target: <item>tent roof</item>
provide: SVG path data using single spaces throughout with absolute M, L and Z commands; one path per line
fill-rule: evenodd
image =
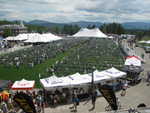
M 85 28 L 81 28 L 77 33 L 72 36 L 75 37 L 94 37 L 103 38 L 107 38 L 107 35 L 106 35 L 99 30 L 98 28 L 90 29 Z
M 139 41 L 139 43 L 145 43 L 150 44 L 150 40 L 146 41 L 142 40 L 143 41 Z
M 35 43 L 40 42 L 44 42 L 44 43 L 58 40 L 63 39 L 61 37 L 57 36 L 54 35 L 50 33 L 45 33 L 47 34 L 37 34 L 34 36 L 30 37 L 25 41 L 23 42 L 30 43 Z
M 53 76 L 48 78 L 42 79 L 40 79 L 40 81 L 43 85 L 44 87 L 48 89 L 49 88 L 57 87 L 70 86 L 74 86 L 84 84 L 90 83 L 92 80 L 92 76 L 91 76 L 88 74 L 84 74 L 82 75 L 78 73 L 75 73 L 75 74 L 64 77 L 59 77 Z M 126 76 L 126 73 L 118 70 L 119 69 L 117 69 L 113 67 L 111 68 L 100 72 L 97 70 L 95 70 L 93 74 L 94 74 L 94 82 L 100 82 L 102 80 L 108 80 L 113 79 L 124 76 L 125 74 Z
M 34 33 L 29 33 L 25 34 L 20 34 L 15 37 L 7 37 L 6 40 L 13 41 L 23 41 L 28 43 L 32 43 L 45 42 L 43 43 L 48 42 L 49 42 L 62 39 L 61 37 L 53 35 L 54 34 L 48 33 L 44 34 Z
M 30 81 L 23 79 L 19 81 L 14 81 L 16 82 L 12 85 L 12 89 L 15 90 L 29 90 L 34 88 L 35 82 L 36 81 Z
M 125 61 L 125 64 L 123 65 L 130 65 L 137 66 L 141 66 L 141 61 L 139 57 L 135 56 L 128 56 Z
M 71 80 L 71 85 L 76 85 L 85 84 L 91 82 L 91 76 L 90 76 L 87 74 L 82 75 L 78 73 L 76 73 L 74 74 L 69 76 L 69 77 Z
M 51 77 L 43 79 L 40 79 L 40 81 L 43 85 L 45 88 L 49 88 L 58 87 L 65 86 L 70 84 L 69 79 L 70 78 L 65 77 L 61 77 L 59 78 L 55 76 L 51 76 Z

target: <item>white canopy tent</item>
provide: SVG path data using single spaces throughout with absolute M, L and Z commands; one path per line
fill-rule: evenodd
M 92 37 L 103 38 L 107 38 L 107 35 L 106 35 L 99 30 L 98 28 L 90 29 L 85 28 L 81 28 L 77 33 L 72 36 L 75 37 Z
M 61 37 L 53 35 L 54 34 L 48 33 L 46 34 L 37 34 L 34 36 L 30 37 L 25 41 L 23 42 L 28 43 L 33 43 L 44 42 L 42 43 L 50 42 L 62 39 Z
M 47 34 L 42 34 L 40 35 L 46 39 L 46 41 L 53 41 L 62 39 L 62 37 L 57 36 L 51 33 L 45 33 Z
M 97 83 L 103 80 L 107 80 L 111 78 L 110 77 L 106 75 L 105 75 L 103 71 L 99 72 L 98 70 L 95 70 L 93 74 L 94 76 L 94 82 Z
M 126 73 L 119 70 L 113 67 L 112 68 L 105 70 L 104 69 L 104 73 L 108 76 L 112 78 L 119 78 L 125 75 L 126 75 Z
M 14 37 L 12 36 L 7 37 L 5 40 L 10 41 L 14 40 Z
M 75 73 L 75 74 L 68 76 L 71 80 L 70 83 L 70 85 L 74 86 L 75 85 L 86 84 L 90 82 L 91 82 L 91 76 L 90 76 L 87 74 L 82 75 L 78 73 Z
M 44 34 L 34 33 L 28 33 L 26 34 L 20 34 L 15 37 L 7 37 L 6 40 L 11 41 L 24 41 L 26 43 L 34 43 L 43 42 L 44 43 L 58 40 L 63 39 L 61 37 L 53 35 L 54 34 L 48 33 Z
M 123 65 L 126 65 L 131 66 L 129 65 L 137 66 L 141 66 L 142 64 L 141 65 L 141 60 L 135 56 L 129 56 L 131 57 L 127 57 L 126 61 L 125 59 L 125 64 Z
M 148 44 L 150 44 L 150 40 L 149 40 L 145 42 Z
M 114 39 L 114 37 L 112 36 L 107 37 L 110 39 Z
M 75 74 L 64 77 L 60 77 L 52 76 L 48 78 L 42 79 L 40 79 L 40 81 L 46 89 L 57 87 L 66 87 L 70 86 L 70 87 L 79 85 L 83 85 L 91 82 L 92 80 L 92 76 L 89 74 L 84 74 L 82 75 L 78 73 L 75 73 Z M 94 78 L 94 82 L 97 83 L 101 81 L 109 80 L 119 78 L 125 75 L 126 75 L 126 73 L 118 70 L 119 69 L 117 69 L 113 67 L 111 68 L 100 72 L 97 70 L 96 69 L 93 73 Z
M 34 88 L 35 82 L 36 81 L 30 81 L 23 79 L 19 81 L 14 81 L 16 82 L 12 85 L 11 89 L 12 87 L 12 90 L 30 90 Z
M 38 33 L 28 33 L 26 34 L 20 34 L 16 36 L 12 37 L 12 36 L 6 38 L 6 40 L 11 41 L 23 41 L 28 39 L 32 37 L 34 37 L 40 34 Z
M 14 40 L 23 41 L 28 39 L 31 34 L 20 34 L 15 37 L 14 36 Z
M 40 81 L 45 88 L 47 89 L 51 88 L 64 86 L 69 85 L 70 85 L 70 83 L 69 78 L 65 77 L 61 77 L 59 78 L 55 76 L 52 76 L 47 78 L 41 79 L 40 80 Z

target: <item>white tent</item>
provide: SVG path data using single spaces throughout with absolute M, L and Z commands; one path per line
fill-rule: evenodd
M 139 41 L 139 43 L 141 43 L 150 44 L 150 40 L 146 41 L 142 40 L 144 41 Z
M 30 34 L 20 34 L 15 37 L 14 36 L 14 40 L 22 41 L 27 40 Z
M 98 28 L 90 29 L 85 28 L 81 28 L 77 33 L 72 36 L 75 37 L 92 37 L 103 38 L 107 38 L 107 35 L 106 35 L 99 30 Z
M 114 37 L 112 36 L 107 37 L 110 39 L 114 39 Z
M 20 34 L 16 36 L 12 37 L 12 36 L 6 38 L 6 40 L 11 41 L 23 41 L 28 39 L 32 37 L 34 37 L 40 35 L 39 33 L 29 33 L 25 34 Z
M 45 38 L 46 39 L 48 40 L 46 41 L 53 41 L 63 39 L 61 37 L 54 35 L 51 33 L 48 33 L 40 35 Z
M 78 73 L 75 73 L 75 74 L 64 77 L 60 77 L 52 76 L 48 78 L 42 79 L 40 79 L 40 81 L 46 89 L 57 87 L 65 87 L 72 86 L 83 85 L 91 82 L 92 80 L 92 76 L 91 76 L 88 74 L 84 74 L 82 75 Z M 94 78 L 94 82 L 97 83 L 104 80 L 109 80 L 124 76 L 125 75 L 127 74 L 123 72 L 118 70 L 118 69 L 112 67 L 111 69 L 110 67 L 110 69 L 99 72 L 100 71 L 96 70 L 93 73 Z
M 150 44 L 150 40 L 149 40 L 145 42 L 148 44 Z
M 94 71 L 94 82 L 98 82 L 102 80 L 108 80 L 122 77 L 122 76 L 126 75 L 126 73 L 119 70 L 113 67 L 112 68 L 99 72 L 98 70 Z
M 48 34 L 35 34 L 35 35 L 30 37 L 25 41 L 23 42 L 28 43 L 34 43 L 43 42 L 44 43 L 58 40 L 62 39 L 62 38 L 54 35 L 50 33 L 46 33 Z
M 139 43 L 146 43 L 146 41 L 142 40 L 142 41 L 137 42 Z
M 75 73 L 75 74 L 64 77 L 60 77 L 52 76 L 48 78 L 40 79 L 40 81 L 42 84 L 46 89 L 50 89 L 56 87 L 61 87 L 74 86 L 79 85 L 83 84 L 81 85 L 91 82 L 91 76 L 87 75 L 89 74 L 80 75 L 79 73 Z
M 103 80 L 107 80 L 111 78 L 105 74 L 104 71 L 98 72 L 100 71 L 96 70 L 94 72 L 94 81 L 95 83 L 99 82 Z
M 75 74 L 68 76 L 71 80 L 71 84 L 72 86 L 76 85 L 85 84 L 91 82 L 91 76 L 87 75 L 89 74 L 80 75 L 79 73 L 75 73 Z
M 51 88 L 64 86 L 69 85 L 70 85 L 70 80 L 69 82 L 70 79 L 66 77 L 61 77 L 59 78 L 55 76 L 51 76 L 51 77 L 43 79 L 40 79 L 40 81 L 45 88 L 47 89 Z
M 44 43 L 58 40 L 63 39 L 61 37 L 53 35 L 54 34 L 48 33 L 44 34 L 34 33 L 28 33 L 26 34 L 20 34 L 15 37 L 7 37 L 6 40 L 11 41 L 24 41 L 26 43 L 34 43 L 43 42 Z
M 15 82 L 12 86 L 11 88 L 14 90 L 30 90 L 34 88 L 35 82 L 36 81 L 30 81 L 23 79 L 19 81 L 15 81 Z
M 5 40 L 10 41 L 14 40 L 14 37 L 12 36 L 7 37 Z
M 141 66 L 141 60 L 135 56 L 129 56 L 131 57 L 127 57 L 126 61 L 125 59 L 125 64 L 123 65 L 129 65 L 127 66 L 131 65 L 136 66 Z
M 112 78 L 118 78 L 123 76 L 127 74 L 126 73 L 119 70 L 113 67 L 112 68 L 105 70 L 104 73 L 108 76 Z

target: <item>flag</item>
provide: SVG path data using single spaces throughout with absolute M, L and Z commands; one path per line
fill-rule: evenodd
M 14 97 L 13 99 L 20 107 L 21 108 L 22 108 L 25 113 L 36 113 L 35 107 L 33 101 L 32 97 L 27 95 L 28 94 L 22 93 L 24 92 L 19 92 L 21 93 L 17 93 Z
M 112 110 L 117 110 L 118 108 L 117 102 L 116 99 L 115 92 L 113 90 L 112 86 L 106 85 L 102 85 L 101 87 L 100 85 L 100 90 L 101 94 L 102 94 L 109 104 L 111 106 Z

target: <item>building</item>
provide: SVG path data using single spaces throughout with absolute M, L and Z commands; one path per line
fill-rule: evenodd
M 120 38 L 129 39 L 135 39 L 136 35 L 126 34 L 122 34 L 121 33 Z
M 15 36 L 22 33 L 27 33 L 27 27 L 24 26 L 23 22 L 21 22 L 20 25 L 16 24 L 15 24 L 1 25 L 0 28 L 0 33 L 4 33 L 4 31 L 8 29 L 8 31 L 9 29 L 11 33 L 13 33 L 11 34 Z

